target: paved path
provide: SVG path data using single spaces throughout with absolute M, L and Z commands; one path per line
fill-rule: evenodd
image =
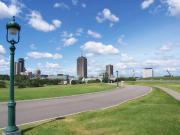
M 177 92 L 168 88 L 161 87 L 159 86 L 155 86 L 158 88 L 162 90 L 175 98 L 175 99 L 180 100 L 180 93 Z
M 66 97 L 51 99 L 39 100 L 19 102 L 17 104 L 17 125 L 47 119 L 63 116 L 69 115 L 75 113 L 103 108 L 104 108 L 119 104 L 124 102 L 144 95 L 148 93 L 151 89 L 150 87 L 138 86 L 131 86 L 125 88 L 102 92 L 89 94 L 81 95 Z M 0 106 L 0 128 L 6 127 L 7 107 L 5 103 L 1 103 Z

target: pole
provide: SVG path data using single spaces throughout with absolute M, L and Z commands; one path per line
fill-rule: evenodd
M 119 87 L 119 83 L 118 76 L 118 71 L 116 71 L 117 73 L 117 87 Z
M 14 61 L 15 49 L 16 49 L 13 43 L 11 43 L 9 50 L 10 48 L 10 84 L 9 93 L 8 108 L 8 125 L 6 129 L 5 128 L 5 132 L 8 134 L 9 133 L 18 131 L 18 127 L 16 125 L 16 121 L 15 123 L 16 119 L 15 120 L 16 113 L 15 115 L 16 109 L 15 110 L 16 104 L 14 100 Z

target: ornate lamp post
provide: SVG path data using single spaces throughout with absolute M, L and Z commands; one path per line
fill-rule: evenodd
M 6 128 L 3 133 L 3 135 L 21 135 L 21 133 L 17 126 L 16 125 L 16 108 L 15 110 L 16 104 L 14 98 L 14 61 L 15 49 L 15 44 L 17 44 L 19 42 L 20 38 L 20 32 L 21 26 L 17 23 L 15 21 L 15 17 L 13 17 L 12 21 L 8 22 L 6 25 L 7 32 L 6 37 L 7 42 L 11 43 L 10 44 L 10 48 L 9 46 L 10 52 L 10 87 L 9 91 L 8 108 L 8 124 Z
M 117 89 L 119 87 L 119 83 L 118 76 L 118 71 L 116 71 L 117 75 L 117 80 L 116 78 L 117 82 Z

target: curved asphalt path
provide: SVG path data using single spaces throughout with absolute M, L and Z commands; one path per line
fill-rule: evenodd
M 16 112 L 17 120 L 17 125 L 33 122 L 41 120 L 47 119 L 64 116 L 69 115 L 75 113 L 104 108 L 116 105 L 124 102 L 144 95 L 148 93 L 151 89 L 150 87 L 138 86 L 130 86 L 121 89 L 117 89 L 109 91 L 102 92 L 96 93 L 86 94 L 59 98 L 49 99 L 36 100 L 28 101 L 17 102 L 17 114 Z M 0 128 L 2 128 L 6 126 L 7 116 L 7 108 L 6 103 L 1 103 L 0 106 Z

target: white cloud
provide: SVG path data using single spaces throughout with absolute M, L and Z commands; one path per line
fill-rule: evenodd
M 90 41 L 87 42 L 82 46 L 81 47 L 83 50 L 89 53 L 97 54 L 104 55 L 102 54 L 106 55 L 117 54 L 119 53 L 119 50 L 115 48 L 111 45 L 106 45 L 100 42 Z
M 134 58 L 125 53 L 122 53 L 121 56 L 121 60 L 120 58 L 121 62 L 134 62 L 135 61 Z
M 61 59 L 63 56 L 62 55 L 57 53 L 53 54 L 46 52 L 38 52 L 35 51 L 27 53 L 27 56 L 31 58 L 37 59 L 48 58 L 57 59 Z
M 171 66 L 172 67 L 179 67 L 180 65 L 180 60 L 178 59 L 148 59 L 150 60 L 146 60 L 145 63 L 145 64 L 156 67 L 165 67 L 163 68 Z
M 0 1 L 0 19 L 7 18 L 14 16 L 18 16 L 21 12 L 21 8 L 20 4 L 16 1 L 12 1 L 10 5 L 5 4 L 4 2 Z
M 65 47 L 67 47 L 75 44 L 78 40 L 74 35 L 73 33 L 69 33 L 66 31 L 64 31 L 61 36 L 62 38 L 63 43 Z M 76 32 L 76 34 L 77 34 L 77 33 Z
M 100 23 L 104 22 L 105 21 L 109 21 L 110 22 L 110 26 L 111 26 L 115 25 L 113 24 L 119 21 L 119 17 L 118 17 L 115 15 L 111 13 L 110 9 L 105 8 L 102 12 L 98 13 L 97 17 L 96 15 L 96 20 Z
M 70 8 L 67 4 L 63 3 L 55 3 L 54 6 L 54 8 L 61 8 L 66 9 L 70 9 Z
M 0 54 L 5 54 L 6 52 L 5 47 L 4 49 L 3 45 L 0 45 Z
M 170 15 L 175 16 L 180 16 L 180 0 L 166 0 L 166 2 L 168 5 L 168 10 L 170 14 Z
M 3 56 L 0 55 L 0 74 L 8 74 L 9 72 L 9 63 L 8 59 L 7 59 Z
M 54 20 L 52 20 L 52 24 L 50 24 L 44 20 L 43 19 L 43 18 L 39 12 L 37 11 L 32 11 L 30 15 L 29 16 L 29 24 L 34 28 L 37 30 L 41 31 L 46 32 L 54 31 L 55 30 L 61 26 L 61 21 L 56 19 Z
M 120 45 L 126 45 L 128 44 L 124 41 L 124 37 L 126 36 L 122 35 L 117 39 L 117 43 Z
M 160 51 L 163 52 L 168 52 L 172 50 L 172 45 L 163 45 L 162 47 L 161 45 Z
M 141 5 L 142 10 L 143 9 L 146 9 L 150 7 L 154 2 L 154 0 L 144 0 Z
M 101 34 L 98 33 L 91 30 L 89 30 L 88 29 L 87 34 L 95 38 L 102 38 Z
M 73 45 L 78 41 L 75 37 L 69 37 L 71 38 L 67 38 L 63 39 L 64 43 L 64 46 L 67 46 L 65 47 Z
M 56 68 L 54 69 L 60 68 L 60 65 L 57 63 L 52 63 L 46 62 L 45 68 L 46 67 L 48 70 L 49 68 L 51 69 L 54 68 L 52 69 Z

